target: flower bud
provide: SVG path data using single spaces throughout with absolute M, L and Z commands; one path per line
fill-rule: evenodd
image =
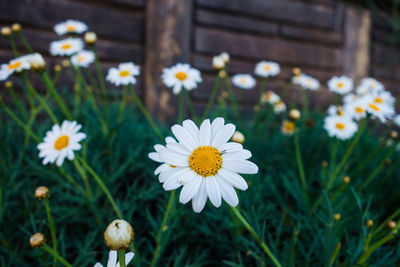
M 341 215 L 339 213 L 335 213 L 333 216 L 335 221 L 339 221 L 341 219 Z
M 325 159 L 324 162 L 323 160 L 321 164 L 322 166 L 323 167 L 327 167 L 328 165 L 328 163 Z
M 395 139 L 398 137 L 398 132 L 393 130 L 392 132 L 391 130 L 391 137 Z
M 220 70 L 224 68 L 225 66 L 225 62 L 221 56 L 214 56 L 212 60 L 212 65 L 215 70 Z
M 368 227 L 372 227 L 373 225 L 373 220 L 369 219 L 366 221 L 366 226 Z
M 62 67 L 61 66 L 61 65 L 56 64 L 54 67 L 54 71 L 56 72 L 60 72 Z
M 2 27 L 1 30 L 1 34 L 6 37 L 10 36 L 11 34 L 11 28 L 9 27 Z
M 35 53 L 29 57 L 29 62 L 31 66 L 31 69 L 35 71 L 40 72 L 44 71 L 45 67 L 46 67 L 46 63 L 42 55 L 38 53 Z
M 300 111 L 296 109 L 292 109 L 291 111 L 290 109 L 289 115 L 290 119 L 291 119 L 295 121 L 299 119 L 301 115 Z
M 127 221 L 119 219 L 115 220 L 109 225 L 104 233 L 104 236 L 105 242 L 107 246 L 110 250 L 124 250 L 128 248 L 133 239 L 134 235 L 134 231 L 132 227 Z
M 347 184 L 350 183 L 351 179 L 349 176 L 345 176 L 343 179 L 343 182 Z
M 391 230 L 392 229 L 396 228 L 396 222 L 394 221 L 390 221 L 388 222 L 388 226 Z
M 21 25 L 19 23 L 16 23 L 12 24 L 11 28 L 13 32 L 17 32 L 21 31 Z
M 243 144 L 245 140 L 245 139 L 244 135 L 240 132 L 239 131 L 235 131 L 232 137 L 232 141 L 238 143 Z
M 96 43 L 97 39 L 97 37 L 96 33 L 92 32 L 86 32 L 84 36 L 84 40 L 88 45 L 92 45 Z
M 285 120 L 282 122 L 281 129 L 282 134 L 286 135 L 290 135 L 294 134 L 296 127 L 295 128 L 295 123 L 294 123 L 291 121 Z
M 223 91 L 221 94 L 221 97 L 224 98 L 228 98 L 229 95 L 227 91 Z
M 38 187 L 35 191 L 35 195 L 34 193 L 35 198 L 39 199 L 40 200 L 47 199 L 49 197 L 50 193 L 48 187 L 44 186 L 42 186 Z
M 39 248 L 44 245 L 46 240 L 45 241 L 45 236 L 41 233 L 36 233 L 30 237 L 30 243 L 31 247 L 35 248 Z
M 220 54 L 220 56 L 223 60 L 225 63 L 225 64 L 229 62 L 230 61 L 230 57 L 228 53 L 226 52 L 224 52 Z
M 293 68 L 293 75 L 295 76 L 299 76 L 301 73 L 301 69 L 299 68 Z
M 71 64 L 69 60 L 68 59 L 64 59 L 63 61 L 62 59 L 61 65 L 65 68 L 71 67 L 70 66 Z
M 221 70 L 221 72 L 220 70 L 218 74 L 220 78 L 225 78 L 227 74 L 225 70 Z
M 5 87 L 8 88 L 12 88 L 13 87 L 13 83 L 10 81 L 6 81 L 5 83 Z

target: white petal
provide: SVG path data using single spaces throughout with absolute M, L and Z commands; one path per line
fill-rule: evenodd
M 199 140 L 199 130 L 198 128 L 192 120 L 188 119 L 184 121 L 183 121 L 182 125 L 191 135 L 196 144 L 196 147 L 200 145 Z
M 238 174 L 224 169 L 220 169 L 218 173 L 223 180 L 227 183 L 241 190 L 246 190 L 248 187 L 248 185 L 246 181 Z
M 133 258 L 135 254 L 132 252 L 128 252 L 130 253 L 126 253 L 125 258 L 125 262 L 127 266 L 129 263 Z
M 180 187 L 181 185 L 181 184 L 177 182 L 177 180 L 173 178 L 169 178 L 163 185 L 163 188 L 167 191 L 175 190 L 176 189 Z
M 164 150 L 160 152 L 160 159 L 167 163 L 174 166 L 188 166 L 189 164 L 189 159 L 188 157 L 181 154 L 179 154 L 169 149 L 164 149 Z
M 155 175 L 159 175 L 158 174 L 167 170 L 170 168 L 171 168 L 171 166 L 165 163 L 163 164 L 162 164 L 158 167 L 156 169 L 154 173 Z
M 214 120 L 212 123 L 211 127 L 212 139 L 214 139 L 216 135 L 219 131 L 224 125 L 224 119 L 220 117 L 219 117 L 215 119 Z
M 232 124 L 226 124 L 221 128 L 214 138 L 211 143 L 211 146 L 213 146 L 217 148 L 217 149 L 228 141 L 232 136 L 235 131 L 235 126 Z
M 173 151 L 186 156 L 190 156 L 192 152 L 188 150 L 185 146 L 179 143 L 168 143 L 166 146 L 167 148 L 172 150 Z
M 241 144 L 234 142 L 229 142 L 224 144 L 220 146 L 219 147 L 219 151 L 224 152 L 231 152 L 241 150 L 243 149 L 243 146 Z
M 197 194 L 196 194 L 192 200 L 192 205 L 193 209 L 196 213 L 200 213 L 203 209 L 206 203 L 207 199 L 207 193 L 205 189 L 205 179 L 202 179 L 202 181 L 199 189 Z
M 186 167 L 176 167 L 165 171 L 165 172 L 160 173 L 160 174 L 159 178 L 160 182 L 164 182 L 169 179 L 174 179 L 178 182 L 179 182 L 178 180 L 183 176 L 189 172 L 192 172 L 190 168 Z
M 239 160 L 230 159 L 228 160 L 223 161 L 222 167 L 233 172 L 245 174 L 255 174 L 258 172 L 258 168 L 257 165 L 247 160 L 243 160 L 237 159 Z
M 225 182 L 224 181 L 217 173 L 216 178 L 216 180 L 219 186 L 221 196 L 230 206 L 234 207 L 238 205 L 239 201 L 237 194 L 233 187 L 229 184 Z
M 180 143 L 182 144 L 191 151 L 195 149 L 197 147 L 196 143 L 189 132 L 183 127 L 179 125 L 175 125 L 171 127 L 171 129 L 173 133 Z
M 221 195 L 218 184 L 216 183 L 215 178 L 211 176 L 212 177 L 209 177 L 205 178 L 206 182 L 206 190 L 209 198 L 212 204 L 216 207 L 220 207 L 221 203 Z
M 164 162 L 160 159 L 159 154 L 158 152 L 152 152 L 148 154 L 148 157 L 154 161 L 162 163 L 160 162 Z
M 203 146 L 208 146 L 210 145 L 211 135 L 211 126 L 210 121 L 211 120 L 207 119 L 201 124 L 200 129 L 199 135 L 200 139 L 200 145 Z
M 117 251 L 113 250 L 110 250 L 109 255 L 108 261 L 107 263 L 107 267 L 114 267 L 116 265 L 117 259 Z
M 233 152 L 228 152 L 223 154 L 222 156 L 223 160 L 230 160 L 241 159 L 245 160 L 251 158 L 252 155 L 250 151 L 244 149 L 239 151 Z
M 189 183 L 183 186 L 183 189 L 182 189 L 180 194 L 179 201 L 184 204 L 185 204 L 191 200 L 198 192 L 201 184 L 202 179 L 205 179 L 203 178 L 197 178 L 199 179 L 194 179 Z

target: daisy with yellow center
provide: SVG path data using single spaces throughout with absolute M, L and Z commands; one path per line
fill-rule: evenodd
M 56 56 L 69 56 L 74 54 L 82 50 L 84 45 L 82 40 L 78 38 L 68 38 L 66 39 L 57 41 L 53 41 L 50 45 L 50 51 L 51 55 Z
M 280 100 L 275 104 L 273 109 L 275 114 L 279 114 L 286 111 L 286 104 L 281 100 Z
M 189 91 L 195 89 L 202 80 L 200 71 L 191 67 L 189 64 L 179 63 L 171 67 L 164 69 L 162 75 L 162 79 L 164 83 L 167 87 L 172 88 L 174 94 L 179 94 L 183 88 Z
M 61 126 L 58 125 L 54 125 L 51 130 L 47 132 L 45 137 L 42 143 L 37 146 L 40 151 L 39 156 L 41 158 L 43 158 L 43 165 L 50 163 L 56 162 L 58 166 L 62 165 L 66 157 L 70 160 L 74 160 L 74 152 L 81 149 L 80 141 L 86 138 L 86 134 L 79 132 L 82 126 L 75 121 L 64 121 Z
M 221 198 L 225 200 L 228 204 L 234 207 L 239 203 L 234 187 L 244 191 L 248 187 L 246 181 L 238 174 L 254 174 L 258 172 L 258 167 L 253 163 L 248 160 L 251 156 L 250 151 L 243 149 L 241 144 L 233 142 L 229 142 L 235 131 L 235 125 L 225 123 L 223 118 L 217 118 L 211 123 L 208 119 L 203 122 L 199 128 L 190 120 L 185 120 L 182 125 L 174 125 L 171 129 L 177 141 L 167 143 L 165 147 L 159 147 L 158 159 L 164 163 L 157 172 L 165 190 L 174 190 L 183 186 L 179 199 L 181 203 L 185 204 L 191 200 L 194 212 L 201 212 L 209 198 L 212 204 L 216 207 L 221 206 Z M 165 164 L 173 166 L 173 168 L 165 166 Z
M 366 117 L 367 113 L 366 111 L 367 107 L 367 103 L 365 100 L 365 98 L 358 98 L 358 99 L 352 102 L 348 102 L 348 103 L 344 105 L 344 112 L 357 121 L 361 120 L 361 119 Z
M 282 134 L 287 135 L 293 135 L 293 134 L 295 130 L 295 123 L 291 121 L 285 120 L 284 120 L 282 124 L 281 129 Z
M 85 32 L 86 30 L 87 32 L 88 26 L 84 23 L 83 22 L 76 20 L 67 20 L 67 21 L 57 24 L 54 26 L 54 30 L 58 35 L 62 35 L 74 33 L 80 34 Z
M 384 85 L 380 82 L 374 78 L 370 77 L 366 77 L 368 78 L 364 78 L 361 80 L 360 87 L 363 88 L 368 89 L 370 93 L 376 93 L 380 92 L 384 90 Z
M 128 63 L 123 63 L 119 64 L 118 68 L 110 68 L 107 75 L 106 80 L 118 86 L 123 85 L 131 85 L 136 84 L 136 78 L 140 73 L 140 67 L 132 62 L 126 62 Z
M 348 116 L 342 116 L 332 115 L 327 117 L 326 117 L 324 121 L 324 129 L 329 133 L 327 134 L 331 137 L 335 137 L 342 140 L 346 140 L 354 136 L 358 129 L 358 125 Z
M 242 89 L 251 89 L 255 86 L 256 82 L 256 80 L 249 74 L 237 74 L 232 77 L 232 83 L 236 86 Z
M 383 103 L 376 102 L 374 97 L 370 96 L 367 96 L 365 102 L 366 100 L 366 110 L 369 115 L 370 113 L 373 118 L 378 118 L 382 123 L 386 123 L 386 119 L 392 118 L 395 115 L 394 106 Z
M 292 79 L 293 84 L 298 85 L 300 85 L 303 89 L 308 90 L 312 90 L 312 91 L 316 90 L 320 88 L 320 84 L 318 80 L 310 76 L 303 73 L 299 74 L 301 75 L 295 76 Z
M 262 61 L 258 63 L 257 63 L 254 71 L 257 76 L 264 77 L 270 77 L 277 76 L 280 72 L 280 67 L 278 63 L 270 61 Z
M 353 90 L 353 80 L 350 78 L 346 76 L 333 76 L 327 83 L 329 90 L 340 95 L 343 95 L 348 93 Z
M 75 66 L 77 66 L 85 68 L 89 67 L 90 64 L 94 62 L 95 58 L 93 51 L 83 50 L 79 52 L 71 57 L 71 63 Z
M 268 91 L 263 94 L 262 93 L 261 100 L 261 104 L 268 103 L 272 105 L 273 105 L 279 102 L 281 99 L 279 95 L 272 91 Z
M 14 73 L 18 73 L 23 71 L 24 70 L 29 70 L 30 68 L 30 64 L 28 60 L 27 56 L 22 56 L 12 60 L 7 64 L 2 64 L 0 68 L 0 81 L 1 81 L 5 80 Z

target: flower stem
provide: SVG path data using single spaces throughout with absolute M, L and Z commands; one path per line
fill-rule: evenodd
M 162 239 L 162 235 L 166 230 L 165 228 L 169 218 L 169 216 L 174 204 L 175 194 L 175 190 L 172 190 L 170 194 L 169 200 L 167 206 L 160 228 L 157 234 L 156 241 L 156 247 L 154 255 L 150 266 L 153 267 L 157 266 L 157 262 L 159 257 L 160 257 L 162 247 L 161 243 Z
M 57 254 L 57 240 L 56 235 L 55 226 L 53 218 L 51 214 L 51 211 L 48 199 L 44 199 L 43 201 L 46 209 L 49 225 L 52 241 L 53 249 Z M 57 257 L 53 255 L 54 257 L 54 266 L 56 266 L 57 258 Z
M 160 140 L 163 140 L 164 138 L 160 131 L 149 114 L 146 109 L 143 105 L 140 99 L 137 95 L 132 86 L 130 84 L 129 88 L 131 93 L 134 98 L 134 100 L 138 106 L 142 113 L 145 117 L 147 121 L 153 130 L 154 132 Z
M 209 111 L 214 101 L 214 99 L 218 90 L 219 86 L 220 78 L 219 74 L 218 74 L 215 79 L 213 88 L 206 107 L 203 114 L 201 122 L 202 121 L 203 121 L 208 117 L 209 113 Z
M 230 98 L 231 104 L 233 104 L 234 108 L 235 115 L 239 118 L 239 112 L 238 103 L 234 93 L 233 90 L 232 86 L 228 77 L 227 75 L 225 78 L 225 82 L 227 86 L 228 91 Z
M 31 46 L 24 36 L 22 32 L 23 31 L 19 31 L 17 34 L 25 48 L 29 53 L 33 53 L 34 52 Z
M 192 120 L 196 121 L 196 114 L 194 105 L 192 101 L 191 96 L 188 90 L 185 90 L 186 99 L 188 104 L 189 108 L 192 118 Z
M 57 258 L 57 260 L 65 266 L 68 267 L 73 267 L 73 265 L 72 265 L 68 262 L 61 256 L 58 254 L 59 253 L 47 245 L 45 244 L 42 248 L 47 252 L 52 255 L 56 258 Z
M 118 250 L 118 257 L 120 265 L 118 266 L 122 267 L 126 267 L 125 258 L 125 250 Z
M 294 140 L 296 156 L 296 159 L 301 182 L 305 195 L 307 195 L 307 186 L 304 168 L 303 164 L 302 159 L 299 142 L 299 138 L 297 133 L 294 133 Z
M 19 57 L 20 56 L 16 46 L 15 42 L 13 38 L 13 35 L 10 35 L 8 38 L 11 48 L 12 52 L 15 57 Z
M 84 167 L 93 177 L 103 191 L 110 202 L 115 212 L 120 219 L 124 218 L 123 217 L 122 214 L 119 209 L 115 201 L 112 196 L 107 187 L 102 180 L 97 174 L 88 164 L 85 160 L 78 156 L 79 161 L 83 164 Z
M 256 232 L 243 216 L 241 214 L 237 208 L 235 207 L 230 207 L 233 212 L 233 213 L 237 218 L 250 233 L 260 246 L 274 264 L 275 266 L 280 267 L 282 266 L 276 258 L 272 253 L 268 247 L 265 243 Z
M 182 123 L 183 119 L 183 90 L 185 90 L 183 87 L 180 93 L 179 92 L 179 97 L 178 102 L 179 100 L 178 107 L 178 123 Z
M 77 170 L 81 176 L 83 181 L 86 188 L 86 195 L 90 202 L 92 199 L 92 193 L 88 179 L 86 174 L 84 170 L 80 164 L 78 159 L 76 159 L 73 161 L 75 166 Z

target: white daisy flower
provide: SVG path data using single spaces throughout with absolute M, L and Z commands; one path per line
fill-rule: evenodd
M 225 66 L 225 62 L 223 58 L 221 57 L 223 56 L 217 55 L 219 56 L 214 56 L 212 60 L 212 65 L 215 70 L 220 70 L 224 68 Z
M 172 88 L 174 94 L 179 94 L 183 88 L 190 91 L 197 87 L 198 83 L 202 82 L 201 74 L 199 70 L 193 68 L 188 64 L 179 63 L 169 68 L 164 68 L 162 75 L 162 79 L 164 83 L 167 87 Z
M 62 165 L 66 156 L 70 160 L 74 160 L 74 151 L 81 149 L 80 141 L 86 138 L 86 134 L 78 132 L 82 126 L 75 121 L 69 121 L 65 120 L 62 124 L 61 127 L 57 124 L 53 126 L 51 130 L 46 133 L 46 137 L 44 138 L 42 143 L 38 144 L 37 148 L 40 150 L 39 157 L 44 158 L 42 163 L 45 165 L 49 163 L 53 163 L 55 161 L 58 166 Z
M 358 125 L 348 116 L 329 116 L 324 119 L 324 129 L 329 133 L 327 134 L 331 137 L 335 137 L 339 139 L 344 140 L 351 138 L 357 131 L 358 129 Z
M 7 64 L 2 64 L 0 70 L 0 81 L 6 80 L 6 79 L 14 73 L 18 73 L 23 71 L 24 70 L 29 70 L 31 65 L 30 64 L 27 57 L 26 56 L 22 56 L 12 60 Z
M 344 113 L 348 115 L 354 119 L 354 120 L 358 121 L 363 118 L 365 118 L 367 114 L 366 112 L 366 108 L 367 104 L 365 100 L 366 99 L 360 98 L 352 102 L 350 102 L 344 105 Z
M 194 212 L 201 212 L 209 198 L 212 204 L 216 207 L 221 206 L 221 198 L 225 200 L 230 206 L 236 206 L 239 202 L 237 195 L 233 187 L 235 187 L 241 190 L 247 190 L 248 186 L 246 182 L 238 173 L 245 174 L 254 174 L 258 172 L 258 167 L 253 163 L 248 160 L 251 156 L 251 152 L 244 149 L 241 144 L 233 142 L 228 142 L 235 132 L 235 125 L 225 123 L 223 118 L 217 118 L 211 124 L 209 119 L 205 120 L 199 128 L 190 120 L 185 120 L 182 125 L 175 125 L 171 128 L 174 135 L 178 142 L 167 143 L 166 147 L 160 150 L 159 157 L 164 163 L 169 164 L 172 168 L 161 172 L 159 178 L 165 190 L 174 190 L 183 185 L 179 200 L 184 204 L 192 200 L 192 204 Z
M 63 35 L 69 33 L 76 33 L 80 34 L 85 32 L 86 30 L 87 32 L 88 27 L 86 24 L 80 21 L 76 20 L 67 20 L 67 21 L 57 24 L 54 27 L 54 31 L 59 35 Z
M 120 264 L 117 258 L 118 258 L 117 251 L 115 250 L 110 250 L 109 255 L 109 256 L 106 267 L 120 267 Z M 125 254 L 125 263 L 127 266 L 132 259 L 133 259 L 134 255 L 133 251 Z M 103 265 L 99 262 L 95 264 L 94 267 L 103 267 Z
M 286 106 L 284 102 L 280 100 L 280 101 L 277 102 L 274 106 L 274 112 L 275 114 L 279 114 L 286 111 Z
M 369 89 L 371 93 L 372 92 L 378 92 L 384 90 L 384 85 L 380 82 L 374 78 L 368 77 L 366 78 L 364 78 L 361 80 L 360 87 L 364 87 Z
M 228 53 L 226 52 L 222 52 L 219 56 L 224 60 L 225 64 L 229 62 L 230 61 L 230 57 Z
M 126 62 L 128 63 L 120 63 L 118 67 L 119 68 L 110 68 L 106 77 L 106 80 L 118 86 L 123 85 L 136 84 L 136 80 L 135 76 L 139 75 L 140 73 L 140 67 L 131 62 Z
M 396 100 L 389 91 L 385 91 L 383 90 L 381 91 L 376 93 L 372 93 L 371 96 L 376 104 L 383 104 L 391 106 L 394 106 Z
M 397 115 L 393 117 L 393 121 L 396 126 L 400 127 L 400 114 Z
M 274 105 L 275 104 L 281 100 L 279 95 L 272 91 L 266 91 L 261 97 L 261 102 L 262 104 L 267 103 Z
M 256 83 L 256 80 L 249 74 L 237 74 L 232 77 L 232 83 L 236 86 L 243 89 L 250 89 L 254 87 Z
M 271 61 L 262 61 L 258 63 L 257 63 L 255 67 L 255 74 L 261 77 L 265 77 L 274 76 L 278 75 L 280 72 L 280 68 L 279 64 Z
M 353 90 L 353 80 L 350 78 L 346 76 L 333 76 L 327 83 L 329 90 L 340 95 L 346 94 Z
M 319 89 L 320 85 L 319 81 L 316 79 L 308 75 L 302 73 L 302 74 L 293 77 L 292 79 L 292 83 L 296 85 L 300 85 L 303 89 L 310 90 L 314 90 L 312 91 Z
M 385 104 L 376 103 L 373 97 L 368 97 L 366 101 L 366 109 L 367 113 L 371 114 L 372 117 L 377 118 L 383 123 L 385 123 L 387 119 L 392 118 L 395 114 L 394 108 L 392 106 Z
M 83 50 L 79 52 L 71 57 L 71 62 L 73 65 L 85 68 L 89 67 L 90 64 L 94 62 L 95 58 L 93 51 Z
M 77 38 L 68 38 L 61 40 L 57 41 L 53 41 L 50 45 L 50 51 L 51 55 L 56 56 L 69 56 L 74 54 L 82 50 L 84 45 L 82 40 Z

